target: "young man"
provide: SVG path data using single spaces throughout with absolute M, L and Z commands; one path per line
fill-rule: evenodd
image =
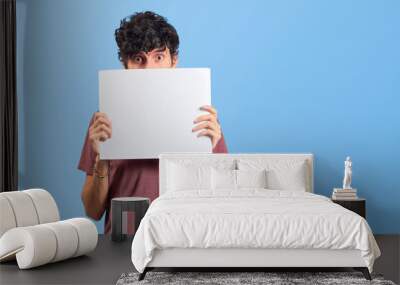
M 86 173 L 86 178 L 81 195 L 85 210 L 89 217 L 99 220 L 106 211 L 105 226 L 105 234 L 110 233 L 111 229 L 110 213 L 111 199 L 115 197 L 128 196 L 144 196 L 153 200 L 159 196 L 159 170 L 158 159 L 112 160 L 99 160 L 99 143 L 112 137 L 112 123 L 105 113 L 96 112 L 89 123 L 89 128 L 86 136 L 79 163 L 78 168 Z M 126 69 L 145 68 L 175 68 L 178 61 L 179 38 L 174 27 L 167 22 L 165 18 L 152 12 L 135 13 L 127 20 L 122 20 L 120 26 L 115 32 L 116 41 L 119 48 L 119 59 Z M 194 121 L 193 133 L 198 131 L 197 136 L 206 136 L 210 138 L 214 153 L 227 153 L 227 149 L 217 117 L 217 111 L 211 106 L 202 106 L 201 109 L 210 113 L 197 117 Z

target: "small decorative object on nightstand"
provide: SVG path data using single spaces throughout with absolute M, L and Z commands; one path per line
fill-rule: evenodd
M 332 199 L 343 200 L 354 200 L 358 198 L 357 195 L 357 189 L 355 188 L 350 189 L 334 188 L 333 191 L 332 195 Z
M 150 202 L 149 198 L 139 197 L 120 197 L 116 198 L 113 198 L 111 202 L 111 214 L 112 230 L 111 237 L 112 241 L 122 241 L 126 239 L 127 235 L 134 235 L 137 229 L 149 206 Z
M 343 189 L 352 189 L 351 185 L 352 179 L 352 162 L 350 157 L 348 156 L 347 155 L 344 165 L 345 163 L 345 170 L 343 182 Z
M 364 218 L 366 218 L 366 200 L 363 198 L 358 198 L 350 200 L 335 199 L 331 198 L 333 202 L 338 204 L 347 209 L 352 211 L 356 213 Z
M 348 155 L 344 163 L 345 166 L 343 184 L 343 188 L 334 188 L 332 195 L 332 199 L 339 200 L 356 200 L 358 199 L 357 194 L 357 189 L 351 187 L 352 177 L 352 163 L 351 159 Z

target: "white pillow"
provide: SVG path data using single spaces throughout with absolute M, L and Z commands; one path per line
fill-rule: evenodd
M 236 177 L 236 170 L 230 169 L 220 169 L 212 168 L 212 189 L 215 190 L 223 189 L 236 190 L 237 186 Z
M 268 188 L 278 190 L 286 190 L 301 191 L 305 192 L 307 183 L 306 176 L 306 166 L 304 162 L 300 164 L 297 164 L 294 168 L 289 168 L 283 171 L 273 170 L 268 171 L 267 174 L 268 184 Z
M 167 173 L 167 191 L 179 191 L 192 190 L 211 189 L 211 167 L 207 166 L 185 165 L 174 163 L 169 163 Z
M 308 186 L 309 182 L 307 179 L 307 175 L 308 171 L 307 164 L 305 160 L 293 160 L 289 159 L 285 160 L 277 159 L 238 159 L 238 168 L 241 170 L 251 170 L 260 169 L 258 170 L 267 169 L 267 189 L 280 190 L 301 191 L 305 192 Z
M 236 170 L 237 178 L 237 187 L 240 188 L 267 188 L 267 171 L 264 169 L 260 170 Z
M 267 188 L 267 178 L 265 169 L 261 170 L 240 170 L 222 169 L 218 169 L 212 168 L 212 190 L 228 190 L 237 190 L 241 188 Z

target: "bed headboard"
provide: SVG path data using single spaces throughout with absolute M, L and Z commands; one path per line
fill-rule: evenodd
M 229 153 L 163 153 L 159 155 L 159 193 L 160 195 L 166 192 L 167 168 L 169 162 L 187 161 L 186 160 L 193 162 L 200 161 L 212 164 L 217 164 L 220 162 L 232 161 L 236 166 L 239 159 L 247 159 L 245 160 L 253 159 L 258 160 L 260 159 L 274 161 L 305 161 L 307 168 L 306 181 L 307 179 L 306 192 L 313 192 L 313 154 L 291 153 L 282 154 L 280 153 L 251 153 L 247 154 L 241 153 L 239 154 Z

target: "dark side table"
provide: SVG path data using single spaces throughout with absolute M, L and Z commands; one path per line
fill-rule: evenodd
M 117 242 L 125 240 L 128 235 L 133 235 L 134 233 L 132 230 L 133 226 L 135 233 L 138 228 L 140 223 L 146 212 L 149 206 L 150 202 L 149 198 L 141 197 L 119 197 L 117 198 L 113 198 L 111 202 L 111 220 L 112 226 L 111 237 L 112 241 L 117 241 Z
M 348 200 L 332 199 L 333 202 L 338 204 L 347 209 L 352 211 L 356 213 L 364 218 L 366 218 L 366 199 L 362 198 L 358 198 L 353 200 Z

